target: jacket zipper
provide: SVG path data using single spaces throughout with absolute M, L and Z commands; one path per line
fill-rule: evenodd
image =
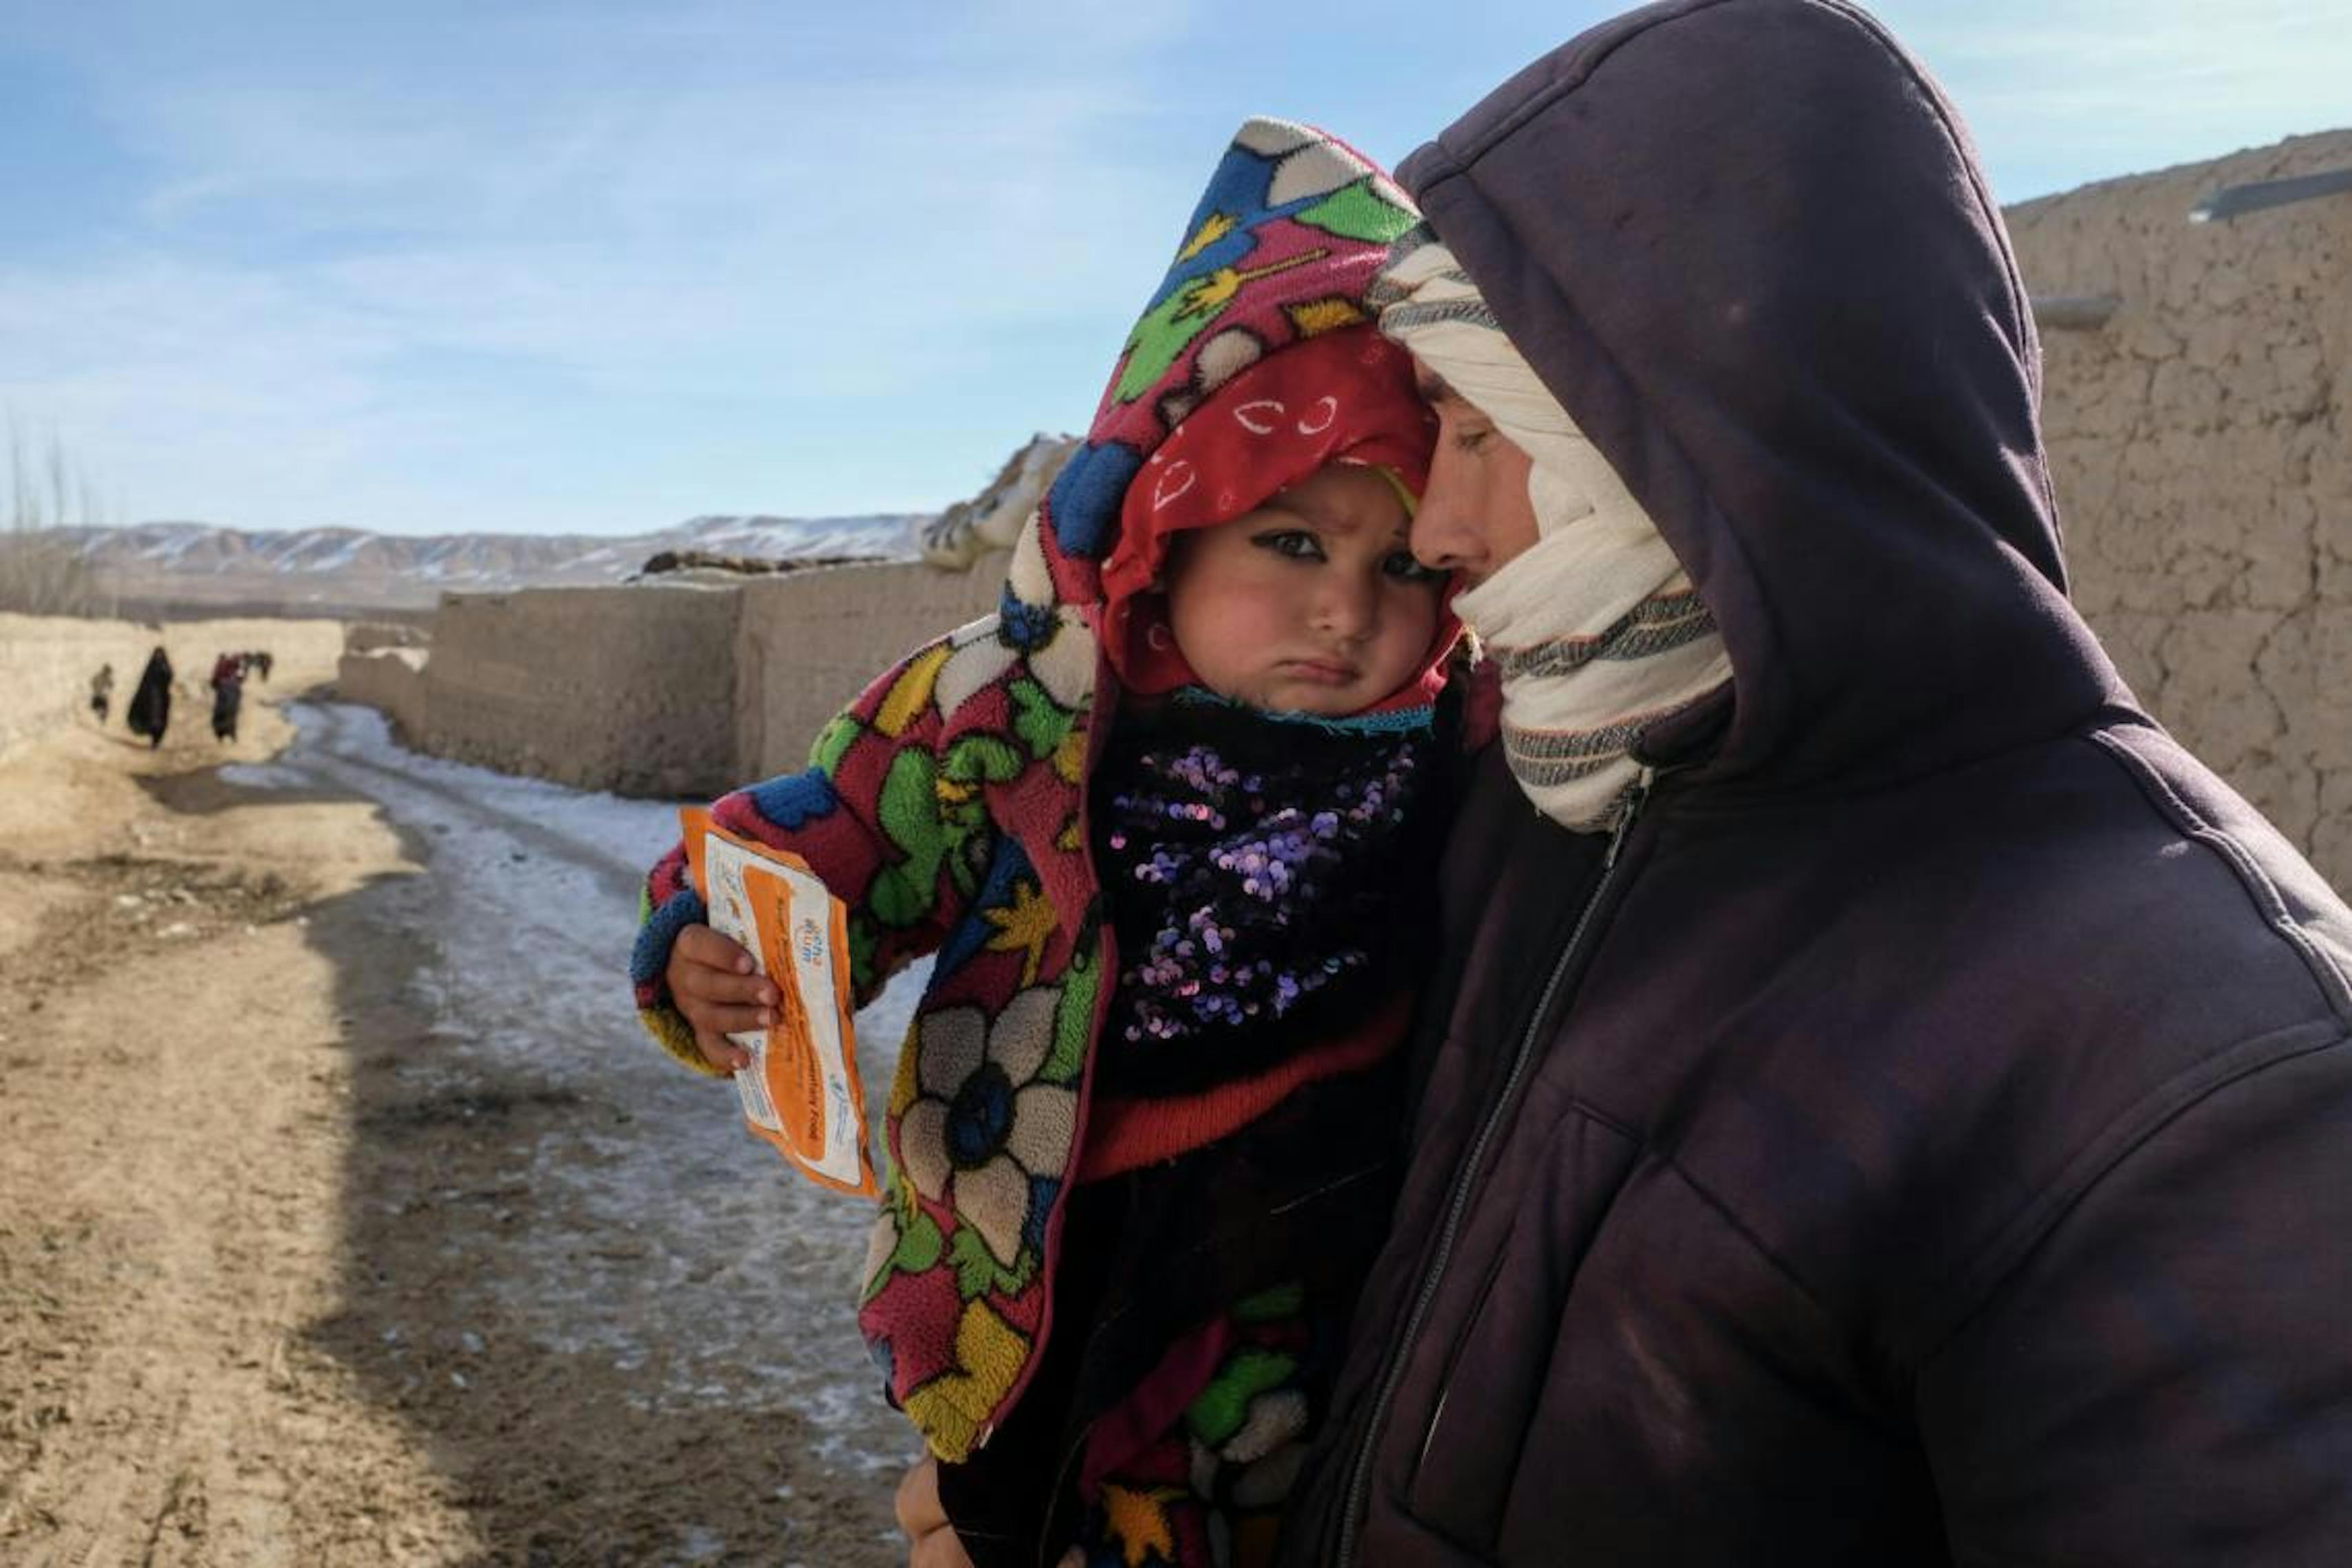
M 1049 1568 L 1048 1558 L 1055 1552 L 1055 1524 L 1061 1510 L 1059 1500 L 1064 1494 L 1063 1489 L 1084 1452 L 1093 1424 L 1091 1420 L 1080 1429 L 1056 1469 L 1047 1498 L 1044 1524 L 1037 1543 L 1036 1568 Z M 1081 1503 L 1078 1517 L 1084 1519 L 1084 1509 Z
M 1446 1269 L 1486 1154 L 1533 1061 L 1541 1028 L 1573 963 L 1584 947 L 1593 919 L 1612 888 L 1620 853 L 1644 805 L 1656 773 L 1643 771 L 1605 849 L 1601 874 L 1549 974 L 1504 1082 L 1459 1169 L 1440 1230 L 1438 1242 L 1392 1353 L 1349 1474 L 1335 1568 L 1349 1568 L 1356 1560 L 1378 1440 L 1403 1376 L 1409 1351 L 1423 1328 Z M 1424 1434 L 1424 1449 L 1444 1403 L 1442 1388 L 1430 1434 Z

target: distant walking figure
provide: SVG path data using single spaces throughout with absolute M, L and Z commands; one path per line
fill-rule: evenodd
M 172 697 L 173 668 L 163 647 L 159 645 L 152 651 L 127 713 L 127 724 L 133 733 L 146 735 L 151 741 L 151 749 L 159 748 L 168 726 Z
M 209 681 L 213 691 L 212 729 L 216 741 L 232 742 L 236 739 L 241 700 L 244 657 L 224 653 L 217 658 Z
M 114 679 L 111 663 L 103 664 L 89 680 L 89 708 L 97 722 L 103 727 L 109 718 Z

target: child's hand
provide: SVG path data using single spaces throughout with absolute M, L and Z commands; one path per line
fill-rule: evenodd
M 958 1535 L 949 1521 L 940 1500 L 937 1460 L 928 1456 L 903 1478 L 895 1499 L 895 1510 L 901 1531 L 909 1544 L 908 1568 L 974 1568 Z
M 700 1055 L 714 1068 L 730 1071 L 750 1066 L 751 1055 L 725 1036 L 771 1026 L 776 1022 L 777 992 L 770 980 L 757 973 L 751 954 L 737 942 L 703 923 L 685 926 L 674 942 L 665 978 L 676 1006 L 690 1026 Z

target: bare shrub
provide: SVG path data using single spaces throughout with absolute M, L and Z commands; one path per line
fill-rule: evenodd
M 29 450 L 23 434 L 12 419 L 9 426 L 10 500 L 5 531 L 0 531 L 0 610 L 38 616 L 97 616 L 111 614 L 110 597 L 82 550 L 88 531 L 106 524 L 89 477 L 69 462 L 60 438 L 52 433 L 45 449 Z

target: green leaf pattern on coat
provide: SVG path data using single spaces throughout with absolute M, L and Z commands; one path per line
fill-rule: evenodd
M 939 869 L 947 847 L 940 826 L 937 796 L 937 766 L 930 753 L 919 748 L 908 748 L 894 756 L 886 777 L 877 812 L 884 837 L 904 856 L 900 862 L 882 868 L 876 876 L 867 900 L 877 921 L 887 928 L 903 929 L 913 926 L 929 915 L 936 903 Z

